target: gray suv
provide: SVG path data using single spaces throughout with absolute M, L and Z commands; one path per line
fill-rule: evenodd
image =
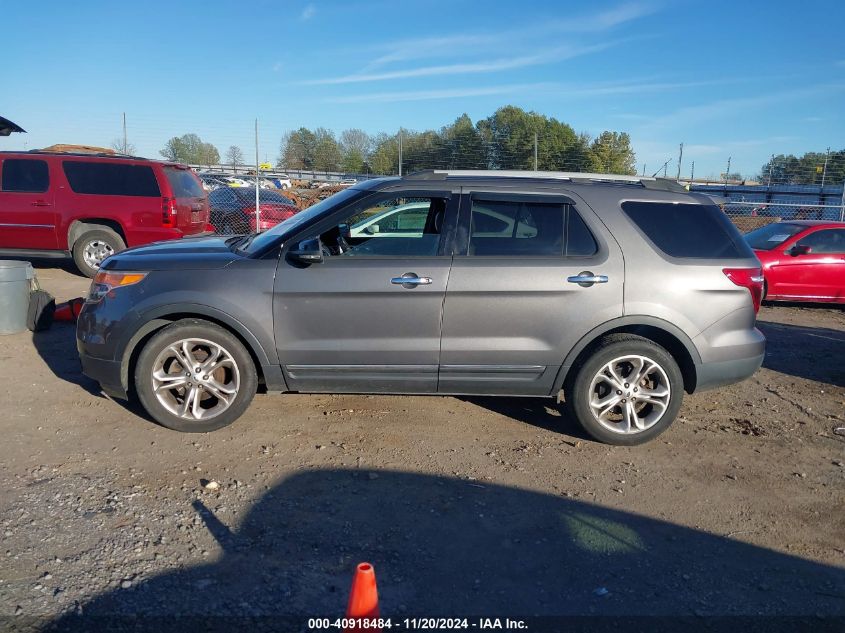
M 531 396 L 557 398 L 592 437 L 611 444 L 636 445 L 657 436 L 675 420 L 684 394 L 739 381 L 752 375 L 763 362 L 765 340 L 754 324 L 762 293 L 761 266 L 736 229 L 711 200 L 665 180 L 612 175 L 529 172 L 433 171 L 358 183 L 261 234 L 187 239 L 130 249 L 108 258 L 94 281 L 78 322 L 77 341 L 84 371 L 112 395 L 137 398 L 153 419 L 174 430 L 203 433 L 231 424 L 246 410 L 256 391 Z

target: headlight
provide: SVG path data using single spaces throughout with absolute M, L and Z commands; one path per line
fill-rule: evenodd
M 133 285 L 139 283 L 149 274 L 145 272 L 116 272 L 100 271 L 96 275 L 91 285 L 86 302 L 92 303 L 96 303 L 100 301 L 114 290 L 118 288 Z

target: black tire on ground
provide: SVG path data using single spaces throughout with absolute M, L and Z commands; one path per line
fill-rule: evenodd
M 142 348 L 136 364 L 133 379 L 137 397 L 142 406 L 153 419 L 163 426 L 177 431 L 203 433 L 219 429 L 231 424 L 243 414 L 251 402 L 257 390 L 258 376 L 253 360 L 241 341 L 229 331 L 213 323 L 198 319 L 185 319 L 175 322 L 158 331 Z M 202 339 L 223 347 L 235 362 L 240 378 L 240 384 L 234 399 L 226 410 L 206 420 L 185 419 L 168 410 L 158 399 L 154 392 L 152 373 L 158 355 L 175 343 L 186 339 Z
M 100 266 L 91 266 L 85 259 L 85 250 L 91 245 L 98 242 L 108 245 L 114 253 L 120 252 L 126 248 L 126 244 L 119 234 L 107 227 L 103 226 L 92 230 L 88 230 L 78 237 L 74 243 L 72 251 L 74 261 L 78 269 L 87 277 L 94 278 Z
M 650 340 L 639 336 L 627 334 L 614 334 L 603 338 L 595 348 L 590 356 L 578 367 L 574 368 L 575 372 L 565 387 L 566 409 L 570 416 L 575 419 L 590 436 L 599 441 L 612 445 L 631 446 L 642 444 L 654 438 L 667 429 L 675 419 L 682 404 L 684 389 L 683 377 L 677 363 L 667 350 Z M 613 431 L 600 424 L 594 415 L 590 406 L 590 387 L 593 379 L 604 366 L 613 360 L 627 355 L 636 355 L 644 357 L 658 364 L 663 370 L 668 378 L 670 391 L 667 407 L 662 416 L 650 428 L 634 433 L 624 434 Z

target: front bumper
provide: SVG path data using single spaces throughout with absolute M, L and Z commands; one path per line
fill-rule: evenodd
M 128 395 L 126 390 L 121 383 L 121 361 L 103 359 L 92 356 L 86 353 L 81 342 L 77 339 L 77 348 L 79 353 L 83 374 L 99 383 L 104 392 L 113 397 L 123 399 L 127 399 Z

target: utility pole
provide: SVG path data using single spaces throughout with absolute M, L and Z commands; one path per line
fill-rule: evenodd
M 683 153 L 683 148 L 684 146 L 683 141 L 680 145 L 679 157 L 678 161 L 677 176 L 676 180 L 679 181 L 681 176 L 681 172 Z
M 663 170 L 664 172 L 664 179 L 665 177 L 668 164 L 670 163 L 672 159 L 670 157 L 657 171 L 653 173 L 651 177 L 653 178 L 657 177 L 660 171 Z
M 398 147 L 399 157 L 398 155 L 399 160 L 398 169 L 400 178 L 402 175 L 402 131 L 401 126 L 398 133 Z
M 691 182 L 694 181 L 694 171 L 695 161 L 692 161 L 691 168 L 690 180 Z
M 828 147 L 824 164 L 821 183 L 821 187 L 823 188 L 825 183 L 826 176 L 826 172 L 829 158 L 830 151 L 830 147 Z
M 841 199 L 840 222 L 845 222 L 845 182 L 843 182 L 843 189 Z
M 126 122 L 126 115 L 124 111 L 123 113 L 123 151 L 124 154 L 128 153 L 127 133 Z
M 729 156 L 727 163 L 727 167 L 726 169 L 724 181 L 726 186 L 730 173 L 731 157 Z
M 772 154 L 770 159 L 769 166 L 769 171 L 768 175 L 767 188 L 771 188 L 772 173 L 774 165 L 774 160 L 775 156 L 776 155 Z
M 534 134 L 534 172 L 538 171 L 538 136 L 536 132 Z
M 260 196 L 259 177 L 260 173 L 259 166 L 259 143 L 258 120 L 256 116 L 255 123 L 255 209 L 256 229 L 256 233 L 260 232 Z
M 644 178 L 646 171 L 646 164 L 644 161 L 642 169 L 642 175 Z

